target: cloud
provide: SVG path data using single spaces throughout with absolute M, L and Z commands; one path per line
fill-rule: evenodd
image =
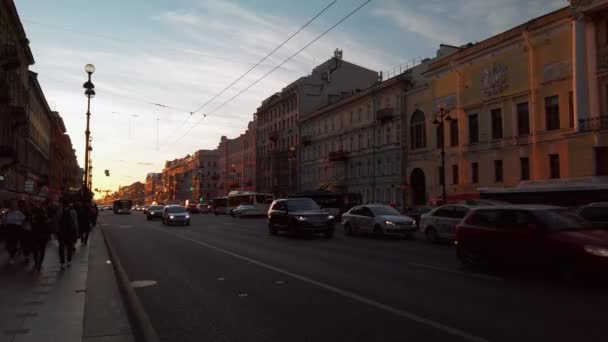
M 156 164 L 153 162 L 138 162 L 137 165 L 147 166 L 151 166 Z

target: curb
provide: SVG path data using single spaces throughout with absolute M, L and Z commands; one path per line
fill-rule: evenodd
M 99 227 L 102 233 L 103 238 L 109 254 L 116 276 L 117 283 L 126 305 L 125 305 L 134 331 L 133 332 L 137 341 L 146 342 L 161 342 L 152 324 L 137 295 L 132 287 L 127 275 L 119 260 L 116 252 L 106 235 L 104 228 Z

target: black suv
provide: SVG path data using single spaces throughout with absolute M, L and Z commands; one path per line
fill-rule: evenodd
M 334 231 L 334 216 L 330 213 L 322 210 L 312 199 L 304 198 L 295 198 L 291 199 L 280 199 L 273 202 L 268 213 L 268 225 L 270 234 L 275 235 L 282 229 L 293 235 L 301 233 L 321 233 L 327 238 L 333 237 Z

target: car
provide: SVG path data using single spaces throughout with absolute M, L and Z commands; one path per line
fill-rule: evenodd
M 268 212 L 264 210 L 256 207 L 252 205 L 244 204 L 237 206 L 237 208 L 233 209 L 231 213 L 233 217 L 246 217 L 265 216 Z
M 452 205 L 446 205 L 438 207 L 421 216 L 419 226 L 421 232 L 429 242 L 438 243 L 443 239 L 454 240 L 456 236 L 456 227 L 466 215 L 470 209 L 477 206 L 473 206 L 464 204 L 454 204 Z
M 608 229 L 608 202 L 599 202 L 595 203 L 592 203 L 578 208 L 576 212 L 579 216 L 588 221 L 595 227 L 600 228 Z
M 211 207 L 210 205 L 206 203 L 201 203 L 203 204 L 197 204 L 197 208 L 200 214 L 201 213 L 210 213 L 211 211 Z
M 146 216 L 148 220 L 152 220 L 156 218 L 161 218 L 162 220 L 163 215 L 163 211 L 164 207 L 161 205 L 153 205 L 151 206 L 150 206 L 146 214 Z
M 472 210 L 457 228 L 456 236 L 457 256 L 466 267 L 474 267 L 493 264 L 524 268 L 531 267 L 558 271 L 561 276 L 572 280 L 580 275 L 591 273 L 601 277 L 607 276 L 603 270 L 608 269 L 608 230 L 598 229 L 565 208 L 543 205 L 513 205 L 486 207 Z
M 189 213 L 199 213 L 199 210 L 196 204 L 195 203 L 191 203 L 187 205 L 186 208 Z
M 149 209 L 150 205 L 144 205 L 142 208 L 142 212 L 145 214 L 147 214 Z
M 417 206 L 418 207 L 413 207 L 409 208 L 403 212 L 403 214 L 411 218 L 415 221 L 417 226 L 419 226 L 421 215 L 425 214 L 433 210 L 433 207 Z
M 417 229 L 415 220 L 407 216 L 401 214 L 393 207 L 386 205 L 361 205 L 352 208 L 347 212 L 342 215 L 342 224 L 347 235 L 353 235 L 361 233 L 372 233 L 378 235 L 393 235 L 411 238 Z
M 169 205 L 164 207 L 162 217 L 162 223 L 165 225 L 171 225 L 175 223 L 184 225 L 189 226 L 190 224 L 190 216 L 185 206 L 177 205 Z
M 268 212 L 268 227 L 270 235 L 276 235 L 280 231 L 286 231 L 293 235 L 297 235 L 301 233 L 317 234 L 322 233 L 325 238 L 332 238 L 334 234 L 334 216 L 330 213 L 321 209 L 317 203 L 311 199 L 307 198 L 290 198 L 288 199 L 281 199 L 273 201 Z

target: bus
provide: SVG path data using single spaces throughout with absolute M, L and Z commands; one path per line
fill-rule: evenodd
M 218 198 L 214 198 L 211 200 L 212 210 L 215 215 L 224 214 L 226 214 L 227 198 L 228 197 L 216 197 Z
M 131 214 L 132 209 L 133 205 L 133 201 L 128 199 L 121 199 L 113 201 L 113 210 L 114 214 Z
M 341 220 L 341 215 L 349 210 L 353 207 L 362 204 L 362 198 L 360 193 L 344 192 L 316 191 L 309 191 L 294 194 L 287 196 L 290 198 L 309 198 L 313 200 L 322 208 L 333 214 L 337 220 Z
M 244 191 L 230 191 L 227 197 L 227 202 L 226 213 L 230 214 L 232 210 L 241 205 L 245 205 L 245 204 L 253 206 L 261 211 L 267 212 L 271 203 L 273 202 L 274 198 L 273 194 L 252 192 Z

